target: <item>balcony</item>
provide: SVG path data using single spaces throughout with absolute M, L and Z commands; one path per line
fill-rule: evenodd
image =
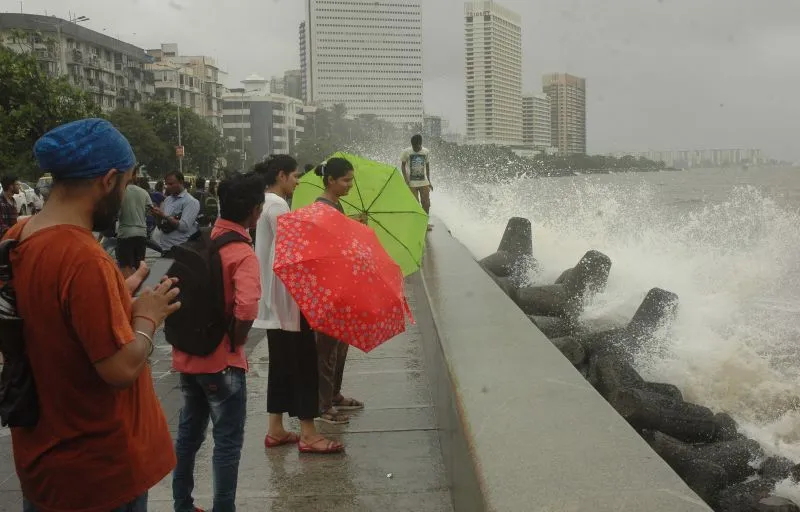
M 83 54 L 80 50 L 76 49 L 71 49 L 73 50 L 67 53 L 67 61 L 73 63 L 83 63 L 84 59 L 83 58 Z

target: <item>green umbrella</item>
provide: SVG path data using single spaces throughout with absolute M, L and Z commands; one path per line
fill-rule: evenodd
M 374 229 L 383 247 L 400 267 L 405 275 L 410 275 L 419 269 L 424 247 L 428 221 L 428 217 L 407 186 L 401 173 L 393 166 L 344 153 L 336 153 L 330 157 L 344 158 L 351 162 L 354 168 L 354 185 L 349 194 L 340 199 L 346 215 L 353 216 L 364 213 L 368 215 L 368 226 Z M 302 178 L 292 197 L 292 208 L 296 209 L 312 204 L 323 191 L 323 180 L 313 172 L 308 172 Z

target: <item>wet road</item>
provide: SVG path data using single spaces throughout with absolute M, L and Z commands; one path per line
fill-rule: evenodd
M 265 409 L 268 354 L 263 330 L 253 332 L 248 343 L 251 372 L 248 376 L 248 414 L 245 441 L 240 470 L 237 506 L 238 511 L 346 512 L 357 511 L 383 511 L 450 512 L 452 508 L 436 427 L 430 389 L 424 369 L 421 342 L 416 326 L 411 326 L 407 332 L 367 355 L 355 349 L 350 351 L 344 381 L 344 394 L 366 401 L 366 410 L 353 413 L 350 425 L 340 427 L 324 426 L 323 430 L 346 444 L 347 454 L 328 456 L 300 455 L 295 446 L 266 451 L 263 445 L 267 419 Z M 182 397 L 177 386 L 177 375 L 169 371 L 169 345 L 160 337 L 153 367 L 154 383 L 174 436 Z M 0 430 L 0 511 L 21 511 L 21 495 L 15 474 L 7 429 Z M 211 509 L 211 441 L 210 436 L 198 455 L 195 496 L 197 506 Z M 150 491 L 149 510 L 159 512 L 172 511 L 171 478 L 167 478 Z

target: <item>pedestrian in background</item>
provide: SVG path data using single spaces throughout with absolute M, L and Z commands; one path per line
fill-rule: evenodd
M 120 267 L 124 276 L 131 276 L 145 259 L 148 235 L 148 226 L 147 219 L 149 211 L 153 206 L 149 193 L 138 185 L 139 179 L 138 166 L 134 168 L 131 181 L 126 188 L 120 211 L 117 232 L 117 244 L 115 253 Z
M 186 190 L 184 175 L 178 171 L 172 171 L 165 176 L 165 186 L 167 195 L 160 207 L 154 207 L 150 210 L 156 219 L 158 229 L 161 233 L 158 243 L 163 253 L 167 253 L 172 247 L 183 244 L 198 233 L 197 218 L 200 212 L 200 203 Z
M 412 146 L 403 153 L 401 157 L 401 164 L 403 175 L 414 196 L 417 198 L 426 214 L 430 214 L 430 193 L 433 189 L 430 177 L 430 157 L 429 150 L 422 145 L 423 140 L 421 135 L 417 134 L 412 137 L 411 142 Z M 429 231 L 433 228 L 429 223 L 428 229 Z
M 12 227 L 17 223 L 18 216 L 19 212 L 15 196 L 20 193 L 20 186 L 17 176 L 4 176 L 0 181 L 0 186 L 2 186 L 2 194 L 0 197 L 0 238 Z
M 10 429 L 15 463 L 23 497 L 24 512 L 48 511 L 75 512 L 147 511 L 147 491 L 169 474 L 176 462 L 167 422 L 155 392 L 147 360 L 153 349 L 153 335 L 166 317 L 180 307 L 174 282 L 168 279 L 153 290 L 144 290 L 134 302 L 131 296 L 148 272 L 144 265 L 126 281 L 91 233 L 106 231 L 115 221 L 128 183 L 132 180 L 135 158 L 129 143 L 107 120 L 87 119 L 57 127 L 37 141 L 33 150 L 40 167 L 53 175 L 52 191 L 41 213 L 15 226 L 5 236 L 20 241 L 11 255 L 18 314 L 24 321 L 24 343 L 38 397 L 39 419 L 34 427 Z

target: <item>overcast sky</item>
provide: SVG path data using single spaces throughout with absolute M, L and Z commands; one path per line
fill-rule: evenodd
M 518 12 L 523 16 L 524 90 L 541 91 L 541 73 L 564 71 L 588 78 L 588 141 L 590 153 L 631 150 L 719 147 L 761 147 L 774 157 L 800 161 L 800 0 L 505 0 L 499 3 Z M 303 0 L 90 0 L 23 0 L 24 12 L 55 14 L 66 18 L 68 9 L 92 19 L 86 25 L 145 48 L 158 47 L 161 42 L 176 42 L 182 54 L 206 54 L 216 57 L 229 74 L 229 86 L 254 72 L 268 77 L 299 66 L 298 25 L 304 17 Z M 456 130 L 463 132 L 465 121 L 463 0 L 423 0 L 425 51 L 425 102 L 428 112 L 445 116 Z M 0 0 L 0 11 L 20 11 L 17 0 Z

